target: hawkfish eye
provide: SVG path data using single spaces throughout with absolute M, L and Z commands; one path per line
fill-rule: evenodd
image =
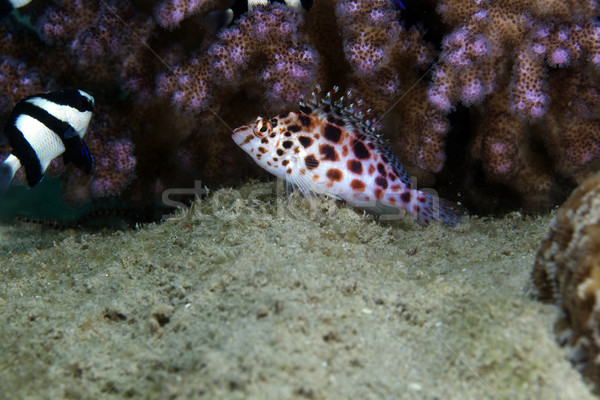
M 256 127 L 255 134 L 258 137 L 262 137 L 266 136 L 271 133 L 272 128 L 271 123 L 264 119 L 260 119 L 257 123 Z

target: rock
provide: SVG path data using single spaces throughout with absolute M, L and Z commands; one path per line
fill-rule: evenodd
M 562 206 L 550 226 L 549 230 L 538 251 L 532 275 L 536 297 L 540 300 L 557 304 L 565 314 L 556 324 L 556 330 L 560 342 L 572 349 L 570 359 L 595 388 L 596 393 L 600 392 L 600 359 L 599 355 L 600 343 L 600 172 L 585 181 L 576 189 Z

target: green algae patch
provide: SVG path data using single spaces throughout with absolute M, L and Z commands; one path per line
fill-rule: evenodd
M 469 399 L 504 398 L 593 399 L 555 341 L 552 326 L 556 309 L 531 301 L 526 294 L 533 258 L 550 217 L 524 217 L 516 213 L 500 219 L 468 218 L 455 229 L 436 225 L 424 228 L 405 218 L 395 221 L 379 221 L 330 199 L 307 200 L 296 195 L 286 196 L 277 184 L 255 183 L 217 191 L 163 222 L 131 231 L 91 234 L 74 231 L 51 242 L 29 241 L 30 250 L 7 252 L 1 265 L 0 341 L 0 397 L 55 398 L 188 398 L 227 399 L 436 398 Z M 51 237 L 53 231 L 33 231 L 26 227 L 6 227 L 3 232 L 21 229 L 25 235 Z

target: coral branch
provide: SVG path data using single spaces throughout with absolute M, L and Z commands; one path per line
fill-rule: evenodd
M 146 2 L 74 0 L 49 0 L 18 9 L 32 21 L 29 26 L 10 16 L 0 21 L 0 113 L 4 117 L 22 97 L 59 87 L 79 87 L 95 95 L 98 106 L 87 134 L 97 165 L 89 178 L 63 167 L 59 158 L 52 163 L 49 173 L 63 176 L 65 198 L 72 202 L 118 194 L 129 201 L 160 201 L 164 188 L 194 185 L 194 179 L 220 186 L 253 173 L 244 157 L 230 139 L 230 129 L 261 115 L 273 115 L 295 109 L 298 101 L 319 83 L 326 89 L 338 84 L 344 92 L 351 88 L 358 110 L 370 111 L 376 128 L 384 130 L 404 165 L 421 183 L 434 184 L 437 177 L 455 182 L 471 204 L 480 205 L 488 187 L 508 187 L 519 196 L 515 205 L 539 209 L 555 203 L 575 184 L 590 174 L 600 153 L 599 77 L 600 63 L 600 12 L 597 2 L 578 0 L 505 0 L 495 1 L 429 0 L 402 3 L 385 0 L 318 0 L 308 12 L 299 12 L 280 3 L 258 6 L 215 34 L 203 29 L 201 21 L 229 6 L 220 0 L 164 0 L 156 7 Z M 563 189 L 558 182 L 571 184 Z M 444 169 L 449 165 L 461 171 Z

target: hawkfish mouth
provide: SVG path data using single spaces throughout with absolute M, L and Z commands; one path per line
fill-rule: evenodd
M 234 129 L 231 137 L 236 144 L 240 146 L 245 143 L 243 143 L 248 137 L 248 136 L 252 137 L 252 129 L 251 127 L 246 125 L 238 128 Z

